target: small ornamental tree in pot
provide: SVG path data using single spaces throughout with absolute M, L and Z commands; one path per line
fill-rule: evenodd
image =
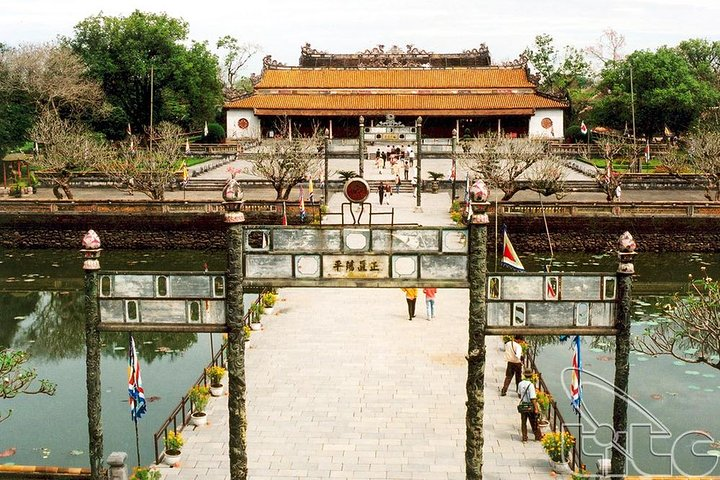
M 207 415 L 204 411 L 209 401 L 210 395 L 209 387 L 197 385 L 190 390 L 188 396 L 192 403 L 193 411 L 191 418 L 191 424 L 198 426 L 207 424 Z
M 223 387 L 222 380 L 224 376 L 226 371 L 222 366 L 215 365 L 206 369 L 206 373 L 210 378 L 211 383 L 210 388 L 210 392 L 212 396 L 218 397 L 223 394 Z
M 274 311 L 274 306 L 277 300 L 277 294 L 269 291 L 262 294 L 261 301 L 264 308 L 266 314 L 272 315 Z
M 549 456 L 552 470 L 557 473 L 572 473 L 568 464 L 570 455 L 575 444 L 575 438 L 568 432 L 563 431 L 559 432 L 549 432 L 542 437 L 541 442 L 544 449 Z
M 431 186 L 431 192 L 433 193 L 437 193 L 439 189 L 439 180 L 441 180 L 444 176 L 444 174 L 439 172 L 429 171 L 428 174 L 432 179 Z
M 184 444 L 184 440 L 181 433 L 170 430 L 166 435 L 164 441 L 165 450 L 164 461 L 167 465 L 176 465 L 179 461 L 181 453 L 181 449 Z

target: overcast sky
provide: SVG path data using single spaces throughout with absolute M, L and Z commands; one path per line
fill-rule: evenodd
M 611 28 L 625 36 L 627 43 L 625 54 L 637 49 L 654 49 L 662 45 L 674 45 L 687 38 L 720 39 L 720 0 L 606 0 L 602 1 L 528 0 L 414 0 L 400 1 L 378 0 L 354 1 L 284 0 L 246 0 L 203 2 L 178 0 L 0 0 L 0 42 L 13 45 L 54 40 L 59 35 L 72 36 L 74 26 L 84 18 L 101 13 L 112 16 L 126 16 L 134 10 L 162 12 L 189 22 L 191 40 L 206 41 L 213 47 L 218 38 L 229 34 L 244 42 L 257 43 L 263 51 L 244 73 L 260 72 L 262 55 L 271 54 L 275 60 L 297 66 L 301 46 L 308 41 L 315 49 L 337 53 L 353 53 L 382 44 L 388 48 L 395 44 L 404 49 L 407 44 L 436 53 L 453 53 L 478 47 L 482 42 L 487 45 L 494 63 L 515 59 L 541 33 L 549 33 L 559 47 L 570 45 L 581 48 L 596 44 L 605 29 Z

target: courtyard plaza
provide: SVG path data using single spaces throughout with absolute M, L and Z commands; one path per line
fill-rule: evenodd
M 367 289 L 283 288 L 274 314 L 264 320 L 263 331 L 253 332 L 246 349 L 249 479 L 257 480 L 282 479 L 465 479 L 465 423 L 468 329 L 468 291 L 464 289 L 439 289 L 437 297 L 437 319 L 427 321 L 423 294 L 419 295 L 415 319 L 408 321 L 405 298 L 400 289 Z M 515 396 L 500 397 L 505 365 L 500 337 L 488 337 L 485 387 L 483 479 L 491 480 L 509 479 L 526 480 L 550 477 L 549 459 L 538 442 L 521 442 Z M 208 409 L 209 425 L 184 429 L 186 442 L 179 466 L 159 466 L 164 479 L 229 479 L 227 396 L 212 399 Z M 396 208 L 396 222 L 429 225 L 451 224 L 447 213 L 448 193 L 423 195 L 423 213 L 415 212 L 415 200 L 410 193 L 391 196 L 391 207 Z M 338 208 L 344 197 L 339 192 L 331 196 L 330 211 Z

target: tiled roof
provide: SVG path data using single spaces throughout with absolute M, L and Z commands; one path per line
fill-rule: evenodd
M 277 114 L 358 115 L 374 113 L 390 113 L 410 115 L 421 114 L 431 115 L 494 114 L 531 114 L 535 108 L 566 108 L 566 103 L 534 94 L 441 94 L 419 95 L 397 94 L 393 95 L 375 94 L 327 94 L 323 95 L 309 94 L 285 95 L 257 94 L 225 105 L 227 109 L 253 109 L 258 114 Z
M 300 68 L 284 69 L 269 69 L 265 70 L 260 81 L 255 90 L 272 89 L 293 89 L 312 88 L 341 89 L 380 89 L 384 88 L 403 89 L 466 89 L 489 88 L 532 88 L 536 87 L 528 79 L 526 70 L 521 68 L 489 67 L 487 68 L 459 68 L 437 69 L 399 68 L 369 69 L 343 69 L 333 68 L 311 69 Z

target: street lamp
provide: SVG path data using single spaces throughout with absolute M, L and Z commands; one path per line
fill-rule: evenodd
M 422 118 L 423 117 L 419 116 L 416 121 L 416 162 L 417 166 L 416 177 L 416 203 L 415 212 L 422 212 L 421 205 L 421 177 L 422 141 L 422 137 L 421 133 L 422 127 Z
M 327 207 L 328 203 L 328 194 L 329 156 L 329 129 L 325 127 L 323 140 L 324 144 L 324 180 L 323 184 L 324 188 L 324 203 Z

